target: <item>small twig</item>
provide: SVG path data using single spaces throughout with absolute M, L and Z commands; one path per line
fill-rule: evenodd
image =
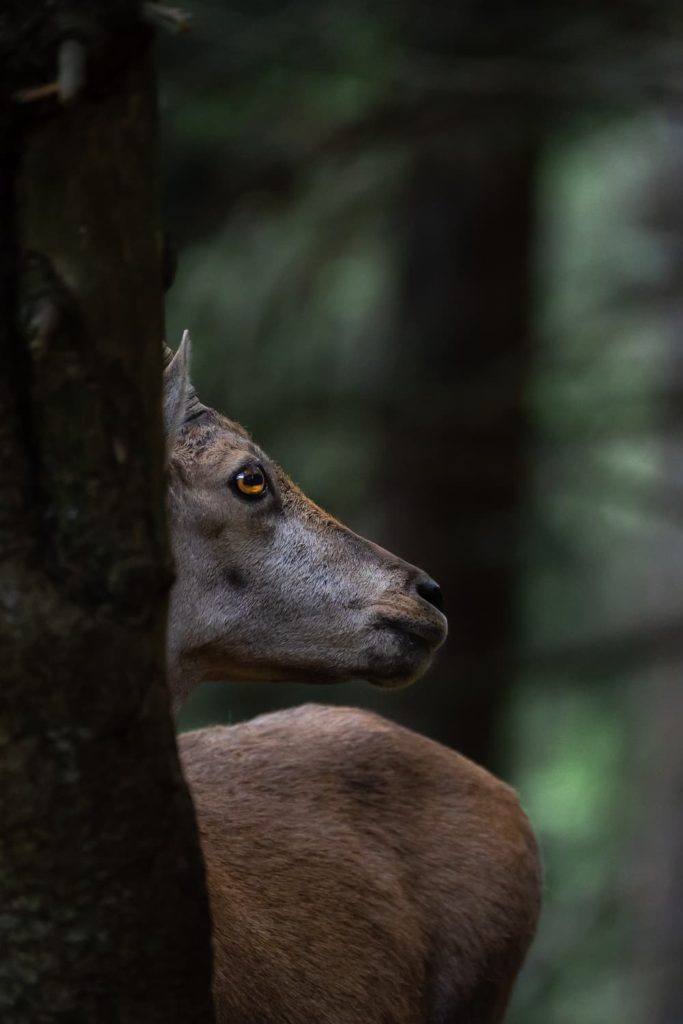
M 42 297 L 36 304 L 30 315 L 27 326 L 27 331 L 30 351 L 39 354 L 44 353 L 50 338 L 54 333 L 60 321 L 60 315 L 58 307 L 50 297 Z
M 14 93 L 14 99 L 18 102 L 27 103 L 59 95 L 59 86 L 57 81 L 53 81 L 42 85 L 20 90 Z
M 177 33 L 184 33 L 191 29 L 192 18 L 190 14 L 178 8 L 150 0 L 143 4 L 143 17 L 151 23 Z
M 81 92 L 85 81 L 86 53 L 85 48 L 81 42 L 72 38 L 61 41 L 57 56 L 57 76 L 56 80 L 40 85 L 21 90 L 14 93 L 14 98 L 17 102 L 28 103 L 56 96 L 60 102 L 65 105 L 77 99 Z

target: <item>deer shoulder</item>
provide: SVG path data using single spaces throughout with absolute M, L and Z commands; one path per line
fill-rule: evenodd
M 324 1021 L 333 1024 L 447 1024 L 492 1024 L 502 1019 L 513 981 L 533 935 L 539 908 L 540 871 L 535 839 L 514 792 L 481 768 L 439 744 L 365 711 L 309 705 L 235 726 L 204 729 L 180 737 L 181 758 L 196 805 L 212 909 L 215 953 L 214 982 L 218 1022 L 241 1024 Z

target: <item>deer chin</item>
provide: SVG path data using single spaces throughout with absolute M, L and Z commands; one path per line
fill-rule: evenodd
M 407 686 L 414 682 L 427 671 L 436 652 L 447 637 L 447 621 L 441 613 L 412 615 L 389 614 L 382 612 L 373 623 L 371 636 L 366 653 L 368 663 L 366 669 L 357 675 L 372 684 L 384 688 L 399 688 Z

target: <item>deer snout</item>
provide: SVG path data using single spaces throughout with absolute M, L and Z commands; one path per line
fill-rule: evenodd
M 373 624 L 378 644 L 372 664 L 372 671 L 364 677 L 378 685 L 389 687 L 403 686 L 417 679 L 428 667 L 435 653 L 446 639 L 448 628 L 443 610 L 443 598 L 441 589 L 437 582 L 420 569 L 404 563 L 400 566 L 402 579 L 400 583 L 394 577 L 394 585 L 373 605 L 376 616 Z
M 414 639 L 419 638 L 434 650 L 443 643 L 447 632 L 447 621 L 443 611 L 443 596 L 439 584 L 422 570 L 412 566 L 406 566 L 407 570 L 400 588 L 391 590 L 375 607 L 380 613 L 380 624 Z
M 414 581 L 414 588 L 417 595 L 436 608 L 438 611 L 443 612 L 444 608 L 443 594 L 440 585 L 433 579 L 425 574 Z

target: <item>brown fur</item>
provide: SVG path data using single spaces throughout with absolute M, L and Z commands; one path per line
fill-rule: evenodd
M 503 1018 L 511 987 L 534 931 L 539 908 L 540 868 L 534 837 L 514 792 L 489 774 L 449 749 L 365 711 L 311 706 L 265 716 L 239 726 L 204 729 L 179 737 L 182 762 L 197 808 L 213 915 L 215 956 L 214 985 L 218 1024 L 496 1024 Z

